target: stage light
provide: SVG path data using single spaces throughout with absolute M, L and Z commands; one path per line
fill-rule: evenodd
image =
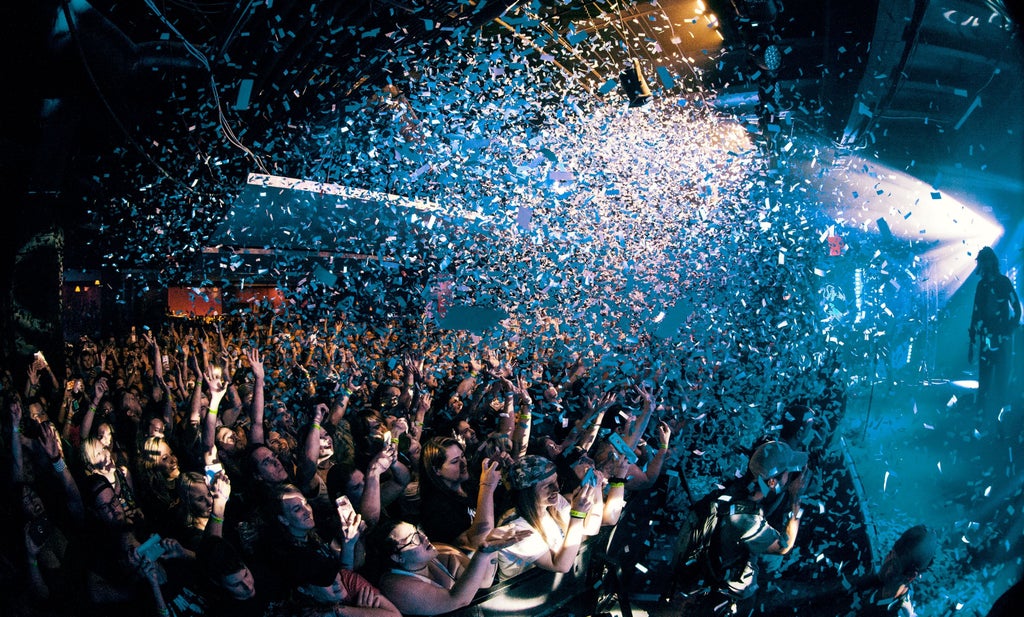
M 748 52 L 756 65 L 771 74 L 775 73 L 781 68 L 782 60 L 782 53 L 778 45 L 780 39 L 777 35 L 770 33 L 763 33 L 758 36 L 756 42 L 748 48 Z
M 625 70 L 620 74 L 619 79 L 620 85 L 625 93 L 630 102 L 630 107 L 637 107 L 645 105 L 651 99 L 652 94 L 646 81 L 642 74 L 639 60 L 633 58 L 633 67 Z
M 780 10 L 778 3 L 774 0 L 732 0 L 732 3 L 739 17 L 744 20 L 748 20 L 757 24 L 768 24 L 773 23 L 776 19 Z

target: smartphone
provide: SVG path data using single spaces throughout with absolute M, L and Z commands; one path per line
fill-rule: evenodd
M 348 497 L 344 495 L 340 495 L 335 501 L 339 516 L 342 521 L 348 521 L 355 512 L 355 510 Z
M 609 437 L 609 441 L 616 451 L 627 458 L 631 464 L 635 464 L 638 459 L 636 453 L 632 450 L 619 433 L 613 431 Z
M 214 482 L 217 474 L 223 472 L 223 467 L 221 463 L 213 463 L 215 464 L 205 465 L 205 475 L 207 484 L 211 487 Z
M 161 543 L 162 537 L 158 534 L 154 533 L 142 544 L 137 548 L 137 552 L 140 557 L 145 557 L 154 563 L 166 551 Z

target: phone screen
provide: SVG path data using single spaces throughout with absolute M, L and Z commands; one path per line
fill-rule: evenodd
M 348 520 L 355 511 L 353 506 L 347 496 L 343 495 L 336 499 L 336 505 L 339 511 L 339 515 L 343 521 Z
M 610 443 L 619 453 L 627 458 L 630 463 L 636 463 L 638 459 L 636 454 L 618 433 L 612 432 L 609 438 Z
M 140 557 L 145 557 L 154 563 L 166 551 L 160 542 L 162 538 L 159 534 L 153 534 L 143 544 L 138 547 L 137 551 Z
M 205 471 L 206 481 L 208 485 L 212 485 L 214 481 L 217 474 L 221 472 L 223 468 L 222 464 L 218 463 L 213 464 L 205 466 Z

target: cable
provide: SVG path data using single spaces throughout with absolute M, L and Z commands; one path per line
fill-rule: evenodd
M 218 121 L 222 133 L 227 141 L 250 156 L 264 174 L 270 173 L 260 157 L 243 143 L 234 133 L 226 117 L 219 95 L 217 82 L 209 62 L 205 55 L 192 44 L 160 11 L 151 0 L 145 0 L 145 3 L 160 20 L 167 27 L 182 41 L 185 47 L 203 66 L 208 71 L 213 96 L 218 116 Z
M 76 20 L 70 6 L 70 0 L 61 0 L 61 7 L 68 25 L 68 30 L 82 60 L 83 66 L 90 81 L 93 85 L 100 100 L 108 112 L 112 120 L 135 150 L 140 154 L 165 177 L 191 193 L 196 193 L 189 185 L 174 176 L 146 151 L 121 121 L 110 102 L 104 94 L 102 89 L 92 70 L 82 42 L 81 37 Z

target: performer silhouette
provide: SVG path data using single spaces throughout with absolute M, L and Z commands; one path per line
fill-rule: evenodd
M 999 272 L 999 261 L 993 249 L 986 246 L 978 254 L 976 272 L 981 278 L 976 290 L 969 330 L 970 342 L 968 352 L 968 362 L 972 362 L 976 342 L 978 346 L 979 371 L 978 376 L 977 407 L 983 411 L 999 411 L 1008 401 L 1008 388 L 1011 364 L 1012 336 L 1020 321 L 1021 315 L 1021 303 L 1010 279 Z

